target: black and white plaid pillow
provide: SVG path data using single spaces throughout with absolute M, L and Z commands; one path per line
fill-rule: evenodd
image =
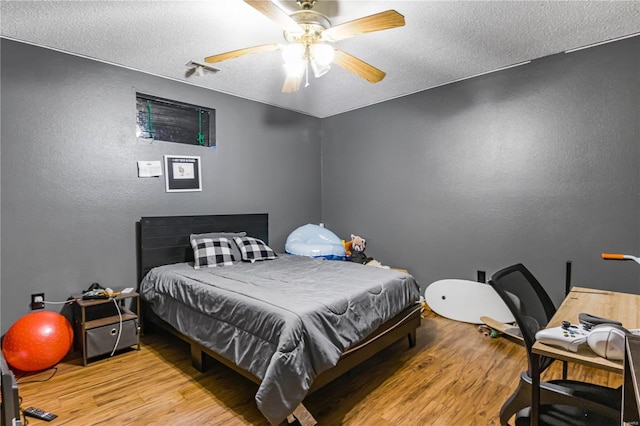
M 194 269 L 198 269 L 202 267 L 213 267 L 225 265 L 233 265 L 233 258 L 231 242 L 226 238 L 220 237 L 222 238 L 196 238 L 191 240 L 191 244 L 194 251 Z
M 277 254 L 261 240 L 251 237 L 236 237 L 234 240 L 239 248 L 242 256 L 242 260 L 253 262 L 261 260 L 271 260 L 277 258 Z

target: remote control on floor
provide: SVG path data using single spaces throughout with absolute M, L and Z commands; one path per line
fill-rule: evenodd
M 37 408 L 31 407 L 30 407 L 26 409 L 25 408 L 24 413 L 26 416 L 30 416 L 36 418 L 47 421 L 51 421 L 57 417 L 57 415 L 45 411 Z

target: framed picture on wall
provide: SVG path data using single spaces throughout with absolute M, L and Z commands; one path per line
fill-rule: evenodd
M 202 191 L 201 176 L 201 164 L 199 156 L 164 155 L 166 187 L 166 192 L 183 192 Z

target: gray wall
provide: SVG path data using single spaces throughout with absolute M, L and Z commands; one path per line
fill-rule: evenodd
M 154 215 L 269 212 L 271 245 L 282 251 L 287 234 L 298 225 L 322 220 L 343 239 L 353 232 L 368 238 L 367 254 L 386 264 L 410 269 L 423 286 L 440 278 L 474 278 L 478 268 L 489 273 L 515 262 L 524 262 L 539 277 L 557 303 L 563 298 L 565 261 L 573 260 L 573 284 L 638 292 L 640 265 L 629 262 L 604 262 L 598 258 L 602 250 L 640 254 L 640 39 L 635 38 L 570 54 L 540 59 L 529 65 L 453 84 L 321 120 L 188 85 L 2 39 L 1 188 L 1 331 L 27 312 L 30 293 L 44 291 L 48 300 L 62 300 L 95 281 L 115 287 L 136 285 L 135 223 L 141 216 Z M 134 90 L 217 109 L 217 150 L 134 139 Z M 137 179 L 136 160 L 161 160 L 164 154 L 201 155 L 204 179 L 202 193 L 166 194 L 163 178 Z
M 2 251 L 1 264 L 1 315 L 3 332 L 19 317 L 29 312 L 30 293 L 45 291 L 46 300 L 63 300 L 96 281 L 114 287 L 136 286 L 136 222 L 143 216 L 243 213 L 270 213 L 270 243 L 276 250 L 283 251 L 285 238 L 296 226 L 320 221 L 320 120 L 315 118 L 152 76 L 61 53 L 2 39 L 1 206 Z M 151 143 L 135 139 L 135 90 L 190 103 L 216 108 L 218 149 L 161 142 Z M 164 154 L 201 156 L 203 171 L 203 191 L 195 193 L 165 193 L 164 178 L 137 178 L 136 160 L 162 160 Z
M 568 54 L 560 54 L 534 61 L 531 64 L 456 83 L 325 119 L 322 123 L 323 221 L 339 235 L 360 234 L 367 239 L 367 254 L 388 265 L 409 268 L 423 287 L 442 278 L 476 279 L 476 270 L 485 270 L 488 275 L 512 263 L 523 262 L 539 278 L 557 304 L 564 295 L 565 261 L 573 261 L 573 284 L 632 292 L 640 291 L 640 265 L 630 262 L 606 262 L 598 258 L 603 251 L 640 255 L 640 37 Z

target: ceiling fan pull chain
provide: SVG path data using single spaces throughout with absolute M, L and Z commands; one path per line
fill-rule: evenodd
M 198 139 L 198 143 L 200 146 L 204 146 L 205 144 L 205 140 L 204 136 L 202 132 L 202 110 L 200 109 L 198 110 L 199 114 L 199 131 L 197 141 Z
M 308 60 L 306 61 L 305 62 L 305 66 L 306 82 L 305 87 L 308 87 L 309 85 L 309 74 L 308 72 L 309 68 L 308 64 Z
M 147 109 L 148 127 L 148 131 L 150 136 L 153 142 L 155 139 L 152 129 L 152 112 L 151 105 L 150 101 L 147 101 Z

